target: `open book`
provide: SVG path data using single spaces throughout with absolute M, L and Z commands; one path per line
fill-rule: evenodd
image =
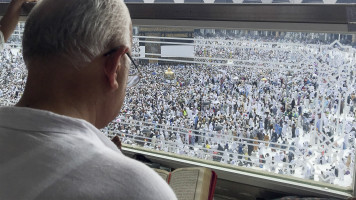
M 177 169 L 172 172 L 167 171 L 159 169 L 154 169 L 171 187 L 177 196 L 178 200 L 213 200 L 214 193 L 216 184 L 217 176 L 215 172 L 209 169 L 200 167 L 194 168 L 181 168 Z

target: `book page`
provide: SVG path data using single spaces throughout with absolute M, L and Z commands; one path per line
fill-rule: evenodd
M 168 183 L 168 180 L 170 172 L 169 172 L 165 170 L 157 169 L 153 169 Z
M 171 179 L 169 184 L 177 196 L 178 200 L 204 200 L 208 199 L 211 177 L 211 172 L 209 169 L 201 168 L 182 168 L 176 170 L 172 172 Z

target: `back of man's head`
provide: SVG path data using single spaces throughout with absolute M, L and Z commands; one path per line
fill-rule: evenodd
M 32 11 L 28 17 L 25 28 L 23 39 L 23 55 L 25 62 L 30 69 L 32 61 L 44 61 L 49 62 L 59 60 L 69 65 L 79 68 L 83 67 L 97 56 L 112 48 L 122 45 L 122 46 L 131 47 L 130 32 L 131 21 L 127 7 L 122 0 L 41 0 Z

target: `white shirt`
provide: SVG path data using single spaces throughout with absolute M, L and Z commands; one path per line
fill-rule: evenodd
M 127 157 L 122 154 L 113 143 L 91 124 L 83 120 L 55 114 L 51 112 L 27 108 L 11 107 L 1 107 L 0 113 L 0 199 L 14 199 L 18 200 L 45 199 L 148 199 L 160 199 L 164 200 L 177 198 L 166 182 L 157 174 L 144 164 Z

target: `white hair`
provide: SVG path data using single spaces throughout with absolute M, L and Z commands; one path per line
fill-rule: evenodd
M 94 57 L 104 53 L 106 51 L 119 46 L 126 46 L 131 48 L 131 21 L 128 9 L 122 0 L 43 0 L 38 2 L 29 15 L 25 27 L 23 38 L 23 56 L 27 65 L 32 59 L 45 59 L 48 57 L 55 57 L 75 66 L 79 68 L 92 61 Z

